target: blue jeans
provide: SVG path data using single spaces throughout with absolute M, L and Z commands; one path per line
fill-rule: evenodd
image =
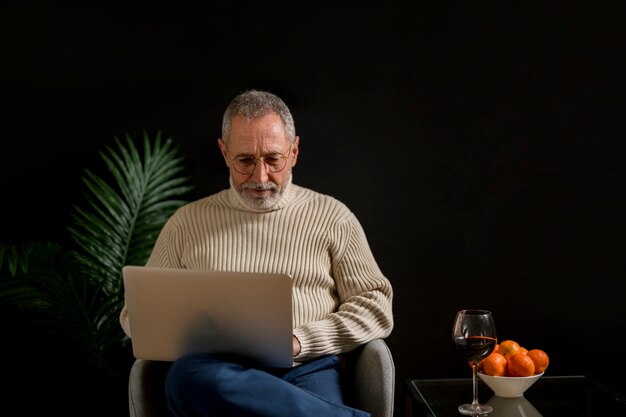
M 335 355 L 319 358 L 291 368 L 254 368 L 246 365 L 241 361 L 214 355 L 201 353 L 183 356 L 172 364 L 166 379 L 166 390 L 167 402 L 171 412 L 178 417 L 251 417 L 255 416 L 272 417 L 326 417 L 339 416 L 370 417 L 369 413 L 346 406 L 343 400 L 338 369 L 340 359 Z

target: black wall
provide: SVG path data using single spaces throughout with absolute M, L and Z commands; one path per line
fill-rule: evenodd
M 67 239 L 70 207 L 81 199 L 81 170 L 100 165 L 99 152 L 117 136 L 162 132 L 178 141 L 196 185 L 195 198 L 226 188 L 228 175 L 216 145 L 223 110 L 233 96 L 247 88 L 269 89 L 282 97 L 292 109 L 301 141 L 300 158 L 294 173 L 294 182 L 336 196 L 350 206 L 361 220 L 380 266 L 394 285 L 395 332 L 387 339 L 395 358 L 398 377 L 398 416 L 403 411 L 403 379 L 410 377 L 466 377 L 471 372 L 455 352 L 450 337 L 453 314 L 463 307 L 484 307 L 494 311 L 500 339 L 516 339 L 528 348 L 540 347 L 551 355 L 550 374 L 589 374 L 624 392 L 625 346 L 624 256 L 623 149 L 620 56 L 624 54 L 618 12 L 593 3 L 484 1 L 413 2 L 412 6 L 362 6 L 345 11 L 318 3 L 280 8 L 271 4 L 190 6 L 177 2 L 135 2 L 76 5 L 10 0 L 0 6 L 1 143 L 0 154 L 0 243 Z

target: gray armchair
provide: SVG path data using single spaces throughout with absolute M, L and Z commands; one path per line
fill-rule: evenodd
M 348 404 L 371 413 L 372 417 L 392 417 L 394 406 L 395 380 L 395 367 L 391 353 L 385 342 L 381 339 L 376 339 L 360 347 L 346 355 L 346 363 L 343 378 L 345 384 L 344 389 Z M 164 389 L 164 381 L 171 362 L 160 362 L 137 359 L 131 368 L 129 379 L 129 403 L 130 417 L 171 417 L 165 402 Z

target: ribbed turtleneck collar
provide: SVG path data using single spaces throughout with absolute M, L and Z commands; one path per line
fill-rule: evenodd
M 268 208 L 253 208 L 248 206 L 244 201 L 242 197 L 233 184 L 232 177 L 229 178 L 230 186 L 228 193 L 228 197 L 230 202 L 234 208 L 246 211 L 262 213 L 265 212 L 269 212 L 282 209 L 288 205 L 295 197 L 296 192 L 295 187 L 292 183 L 292 175 L 290 175 L 286 182 L 284 191 L 281 197 L 276 204 Z

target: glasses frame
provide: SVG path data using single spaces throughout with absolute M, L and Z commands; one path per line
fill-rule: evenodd
M 284 166 L 280 169 L 275 171 L 270 170 L 270 165 L 265 162 L 265 158 L 269 155 L 262 156 L 254 156 L 250 155 L 249 157 L 254 158 L 255 161 L 252 170 L 249 172 L 243 172 L 236 168 L 236 164 L 237 156 L 230 158 L 230 151 L 225 143 L 224 145 L 229 156 L 229 159 L 234 170 L 240 174 L 245 175 L 252 175 L 256 169 L 259 159 L 264 163 L 265 169 L 268 173 L 277 173 L 281 172 L 286 168 L 289 158 L 290 160 L 293 143 L 290 143 L 290 147 L 286 154 L 280 153 L 271 153 L 270 155 L 275 155 L 277 154 L 285 158 L 285 162 Z

